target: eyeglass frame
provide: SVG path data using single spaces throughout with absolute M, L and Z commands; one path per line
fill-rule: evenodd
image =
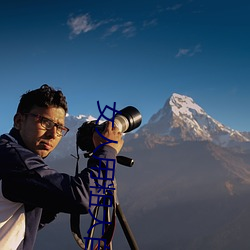
M 24 113 L 24 115 L 30 115 L 34 117 L 38 118 L 41 125 L 41 126 L 47 130 L 49 130 L 53 128 L 54 127 L 56 127 L 56 131 L 57 135 L 63 137 L 61 136 L 65 136 L 69 131 L 69 127 L 68 129 L 66 126 L 61 125 L 57 123 L 56 123 L 50 119 L 42 116 L 38 114 L 30 113 Z M 54 125 L 53 126 L 49 128 L 48 128 L 45 126 L 44 125 L 43 120 L 47 120 L 47 121 L 52 122 L 50 123 Z M 61 129 L 61 133 L 57 132 L 59 131 L 58 128 Z M 63 135 L 63 131 L 65 131 L 64 133 Z

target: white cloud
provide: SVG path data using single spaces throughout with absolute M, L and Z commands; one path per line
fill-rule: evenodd
M 97 22 L 92 20 L 89 14 L 88 13 L 86 14 L 80 15 L 76 17 L 71 17 L 67 22 L 67 23 L 71 30 L 70 38 L 72 38 L 82 33 L 86 33 L 92 31 L 105 24 L 111 21 L 112 20 L 104 20 Z
M 130 37 L 135 36 L 136 32 L 136 28 L 133 23 L 133 22 L 128 21 L 130 22 L 121 23 L 123 24 L 118 24 L 114 25 L 108 29 L 104 36 L 105 37 L 113 35 L 115 33 L 120 32 L 123 36 L 128 37 Z
M 177 54 L 176 53 L 176 57 L 180 57 L 183 56 L 188 55 L 188 54 L 190 50 L 188 49 L 186 49 L 180 48 Z
M 169 11 L 175 11 L 179 9 L 184 5 L 182 4 L 176 4 L 170 7 L 167 7 L 166 10 Z
M 153 27 L 157 25 L 158 23 L 157 19 L 155 18 L 156 19 L 148 20 L 150 21 L 146 20 L 143 22 L 143 27 Z
M 70 37 L 70 38 L 74 38 L 82 33 L 86 33 L 95 30 L 101 26 L 113 22 L 117 21 L 112 19 L 106 20 L 96 21 L 92 20 L 91 16 L 87 13 L 87 14 L 80 15 L 75 17 L 72 17 L 68 19 L 67 23 L 71 30 Z M 119 24 L 115 24 L 110 27 L 106 30 L 106 32 L 103 37 L 111 36 L 112 34 L 120 32 L 124 37 L 131 37 L 135 35 L 136 33 L 136 28 L 132 21 L 130 21 Z
M 197 44 L 194 48 L 189 55 L 190 56 L 192 56 L 198 53 L 202 52 L 201 45 L 199 44 Z
M 134 36 L 136 32 L 136 28 L 133 24 L 132 22 L 127 22 L 123 24 L 122 34 L 126 37 L 130 37 Z
M 191 57 L 198 53 L 202 52 L 201 46 L 202 45 L 198 44 L 193 48 L 192 49 L 188 48 L 180 48 L 178 51 L 178 52 L 175 57 L 178 58 L 183 56 L 187 56 Z

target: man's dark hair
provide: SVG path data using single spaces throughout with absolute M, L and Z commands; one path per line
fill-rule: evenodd
M 58 108 L 59 107 L 64 108 L 66 114 L 68 110 L 66 98 L 60 90 L 56 90 L 46 84 L 43 84 L 40 88 L 30 91 L 29 91 L 22 95 L 18 106 L 17 111 L 19 113 L 28 113 L 35 106 L 42 107 L 46 107 L 53 106 Z

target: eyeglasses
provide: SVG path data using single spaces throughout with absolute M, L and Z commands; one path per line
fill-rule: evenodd
M 56 123 L 49 119 L 37 114 L 30 113 L 26 113 L 23 115 L 29 115 L 37 118 L 41 125 L 41 126 L 47 130 L 49 130 L 53 128 L 55 126 L 57 128 L 56 131 L 58 136 L 65 136 L 69 130 L 67 127 L 60 125 Z

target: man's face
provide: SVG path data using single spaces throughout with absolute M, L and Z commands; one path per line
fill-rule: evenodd
M 27 148 L 43 158 L 49 155 L 49 153 L 53 151 L 58 144 L 62 137 L 57 134 L 57 128 L 58 127 L 54 126 L 50 129 L 46 129 L 43 127 L 39 118 L 34 116 L 34 114 L 48 119 L 59 125 L 64 126 L 65 120 L 65 112 L 63 108 L 59 107 L 59 108 L 55 107 L 43 108 L 35 106 L 28 114 L 17 114 L 14 119 L 15 126 L 19 131 L 22 139 L 24 143 Z

